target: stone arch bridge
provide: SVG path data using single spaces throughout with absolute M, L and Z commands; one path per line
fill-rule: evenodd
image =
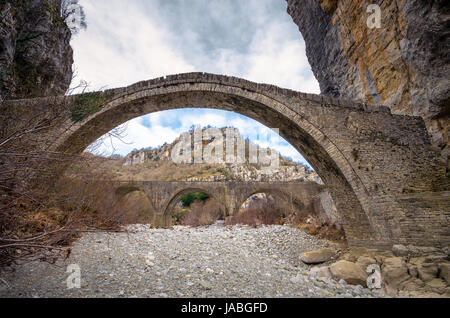
M 148 181 L 144 182 L 127 182 L 119 186 L 116 191 L 117 196 L 123 196 L 134 191 L 138 191 L 144 193 L 150 201 L 154 214 L 154 220 L 153 225 L 159 227 L 170 227 L 172 222 L 171 217 L 175 207 L 185 195 L 195 192 L 202 192 L 207 194 L 218 202 L 222 209 L 223 217 L 235 216 L 245 201 L 252 196 L 259 193 L 271 194 L 280 198 L 293 207 L 302 209 L 308 208 L 311 203 L 313 198 L 321 191 L 325 189 L 325 186 L 312 182 L 301 181 L 295 182 L 243 182 L 236 181 L 204 182 L 200 181 L 190 182 L 179 181 L 175 182 L 165 181 Z
M 329 190 L 343 219 L 344 227 L 349 244 L 382 247 L 389 247 L 395 243 L 442 246 L 450 244 L 450 184 L 445 162 L 433 148 L 422 118 L 392 114 L 387 107 L 333 99 L 325 96 L 306 94 L 269 85 L 253 83 L 239 78 L 203 73 L 190 73 L 163 77 L 137 83 L 128 87 L 81 95 L 44 98 L 3 102 L 1 112 L 15 118 L 20 117 L 22 122 L 6 122 L 3 131 L 18 129 L 22 125 L 46 123 L 32 141 L 23 140 L 23 149 L 78 154 L 100 137 L 117 126 L 136 117 L 158 111 L 181 108 L 215 108 L 236 112 L 254 119 L 271 128 L 279 128 L 280 134 L 299 151 L 317 172 Z

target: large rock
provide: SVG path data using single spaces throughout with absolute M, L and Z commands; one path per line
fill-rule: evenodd
M 435 145 L 442 148 L 443 159 L 447 158 L 450 150 L 448 137 L 450 94 L 450 57 L 448 53 L 450 44 L 450 30 L 448 17 L 450 8 L 445 0 L 431 1 L 416 0 L 370 1 L 351 0 L 347 1 L 287 0 L 288 12 L 298 26 L 306 43 L 306 52 L 313 71 L 320 84 L 322 93 L 329 96 L 386 105 L 390 107 L 394 113 L 419 116 L 423 117 Z M 381 11 L 381 28 L 370 29 L 366 23 L 371 13 L 367 13 L 368 4 L 379 4 Z
M 362 256 L 358 258 L 357 263 L 361 268 L 362 270 L 367 271 L 367 269 L 369 266 L 370 265 L 377 265 L 377 263 L 376 259 L 371 257 L 366 256 Z
M 61 0 L 33 0 L 29 1 L 17 0 L 0 1 L 0 99 L 11 99 L 26 98 L 64 94 L 67 90 L 72 79 L 73 52 L 70 46 L 71 32 L 59 16 Z
M 317 279 L 318 278 L 332 278 L 331 271 L 330 273 L 330 269 L 328 266 L 324 266 L 322 267 L 315 267 L 310 270 L 310 276 Z
M 302 254 L 300 258 L 303 263 L 307 264 L 318 264 L 326 262 L 330 260 L 335 256 L 335 252 L 333 250 L 326 248 L 327 249 L 323 249 L 309 252 Z
M 330 266 L 330 270 L 333 278 L 338 281 L 342 279 L 346 281 L 349 284 L 355 285 L 359 285 L 367 287 L 367 282 L 368 274 L 364 271 L 363 271 L 359 265 L 354 263 L 342 260 L 335 263 Z

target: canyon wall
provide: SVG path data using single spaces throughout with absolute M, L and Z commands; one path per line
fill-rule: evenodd
M 73 52 L 70 46 L 71 32 L 60 16 L 61 0 L 0 0 L 0 100 L 26 98 L 64 94 L 67 90 L 72 79 Z
M 287 0 L 289 13 L 299 28 L 306 43 L 307 55 L 313 71 L 320 84 L 322 94 L 337 98 L 344 98 L 389 106 L 394 114 L 423 116 L 434 145 L 441 149 L 443 160 L 447 160 L 447 167 L 450 168 L 448 158 L 450 150 L 448 137 L 450 121 L 450 7 L 447 1 L 399 0 L 386 1 L 380 0 L 363 1 L 357 0 Z M 368 11 L 369 4 L 376 4 L 381 10 L 380 28 L 370 28 L 367 21 L 373 21 L 375 11 Z

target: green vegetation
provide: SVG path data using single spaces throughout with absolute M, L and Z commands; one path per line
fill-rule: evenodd
M 55 27 L 59 26 L 57 25 L 59 24 L 64 26 L 66 23 L 60 14 L 60 11 L 56 5 L 57 4 L 47 2 L 43 2 L 46 7 L 46 9 L 50 14 L 52 18 L 52 21 Z M 28 1 L 26 2 L 30 2 L 32 1 Z
M 17 58 L 17 62 L 15 64 L 15 73 L 20 82 L 20 86 L 19 91 L 24 95 L 30 96 L 34 96 L 38 93 L 37 91 L 36 83 L 40 82 L 44 82 L 49 79 L 43 78 L 45 79 L 41 78 L 41 74 L 37 67 L 29 63 L 22 58 Z
M 216 171 L 222 175 L 227 176 L 231 175 L 230 174 L 230 172 L 226 169 L 222 168 L 218 168 Z
M 76 96 L 74 100 L 74 106 L 70 108 L 72 121 L 77 122 L 81 121 L 93 114 L 101 110 L 104 104 L 106 99 L 102 92 L 93 92 L 92 93 L 88 93 Z
M 184 217 L 189 213 L 189 209 L 184 208 L 184 209 L 177 210 L 173 213 L 172 217 L 174 226 L 175 225 L 181 225 Z
M 197 193 L 191 193 L 187 195 L 181 199 L 182 205 L 184 207 L 190 207 L 191 204 L 196 201 L 205 201 L 211 197 L 208 194 L 200 192 L 195 192 Z

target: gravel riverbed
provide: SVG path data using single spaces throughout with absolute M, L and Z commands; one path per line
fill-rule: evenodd
M 336 282 L 325 282 L 312 278 L 307 274 L 310 267 L 302 263 L 298 258 L 302 253 L 325 247 L 327 243 L 296 229 L 286 226 L 265 226 L 256 229 L 244 226 L 226 227 L 221 222 L 208 227 L 194 228 L 176 226 L 173 230 L 153 229 L 145 225 L 128 226 L 129 233 L 91 233 L 85 234 L 73 244 L 71 256 L 66 260 L 60 259 L 53 265 L 43 262 L 26 263 L 11 270 L 1 272 L 0 277 L 8 283 L 9 287 L 0 282 L 0 297 L 148 297 L 152 298 L 173 297 L 330 297 L 384 297 L 382 292 Z M 81 269 L 81 288 L 68 288 L 67 282 L 70 275 L 67 270 L 72 263 Z

